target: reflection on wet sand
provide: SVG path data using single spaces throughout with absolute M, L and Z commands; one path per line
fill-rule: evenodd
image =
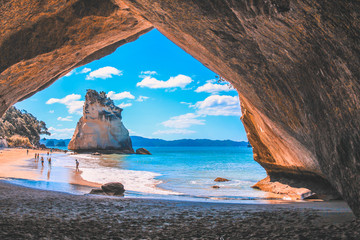
M 47 180 L 50 180 L 51 167 L 49 167 L 47 174 Z

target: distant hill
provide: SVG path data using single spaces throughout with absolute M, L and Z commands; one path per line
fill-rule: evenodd
M 186 139 L 174 140 L 170 141 L 159 139 L 152 139 L 136 136 L 131 136 L 132 144 L 133 146 L 140 147 L 177 147 L 206 146 L 220 147 L 227 146 L 248 146 L 248 142 L 244 141 L 240 141 L 222 140 L 197 139 Z
M 219 140 L 199 139 L 185 139 L 175 140 L 169 141 L 161 139 L 153 139 L 136 136 L 131 136 L 132 145 L 136 147 L 192 147 L 190 146 L 198 147 L 202 146 L 207 147 L 213 147 L 236 146 L 248 146 L 248 142 L 246 141 Z M 50 148 L 58 146 L 64 142 L 66 147 L 71 139 L 59 139 L 61 140 L 53 139 L 41 139 L 39 144 L 43 144 Z
M 44 138 L 40 140 L 40 144 L 44 144 L 46 147 L 51 148 L 63 147 L 67 147 L 70 141 L 70 139 L 46 139 Z

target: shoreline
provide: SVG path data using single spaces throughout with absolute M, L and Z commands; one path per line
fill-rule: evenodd
M 35 149 L 13 148 L 2 148 L 0 151 L 0 178 L 11 178 L 29 180 L 39 181 L 43 180 L 44 170 L 48 171 L 47 172 L 47 178 L 50 178 L 50 174 L 49 170 L 53 169 L 47 162 L 48 157 L 54 158 L 58 155 L 67 153 L 58 152 L 58 151 L 50 153 L 50 155 L 46 154 L 51 151 L 48 149 L 43 150 Z M 70 184 L 75 184 L 87 186 L 92 187 L 98 187 L 102 185 L 100 184 L 84 180 L 81 176 L 81 171 L 78 172 L 70 169 L 66 169 L 70 175 L 68 181 L 64 180 Z M 39 153 L 45 160 L 43 168 L 40 172 L 36 170 L 40 167 L 38 161 L 36 162 L 34 158 L 34 153 Z M 27 167 L 30 163 L 37 164 L 30 167 Z M 60 179 L 56 180 L 60 182 L 64 182 Z M 25 153 L 29 149 L 29 154 Z
M 77 192 L 80 194 L 88 194 L 92 188 L 98 188 L 105 183 L 94 182 L 86 180 L 81 176 L 83 172 L 80 165 L 80 171 L 75 171 L 75 163 L 73 169 L 69 167 L 59 166 L 52 166 L 47 164 L 47 157 L 53 157 L 53 165 L 58 161 L 64 160 L 56 158 L 66 153 L 66 158 L 71 159 L 71 157 L 75 159 L 76 154 L 70 156 L 68 153 L 54 152 L 48 156 L 46 154 L 51 149 L 41 150 L 37 150 L 29 149 L 29 155 L 25 154 L 27 149 L 17 148 L 5 148 L 0 150 L 0 178 L 5 178 L 9 182 L 14 182 L 19 185 L 32 188 L 52 191 L 56 191 L 55 184 L 60 188 L 59 191 L 65 192 L 70 190 L 75 191 L 76 185 L 80 186 L 89 187 L 89 192 Z M 152 187 L 156 190 L 157 189 L 165 193 L 150 193 L 127 190 L 125 193 L 127 199 L 136 196 L 136 198 L 170 200 L 201 202 L 214 202 L 248 204 L 282 204 L 323 201 L 318 199 L 310 200 L 302 200 L 286 199 L 284 196 L 272 193 L 264 192 L 266 197 L 262 198 L 250 197 L 245 197 L 233 198 L 218 196 L 195 196 L 183 194 L 164 194 L 172 191 L 158 186 L 164 183 L 160 182 Z M 44 157 L 45 163 L 43 167 L 32 157 L 35 153 L 39 153 Z M 29 180 L 38 182 L 37 187 L 29 181 L 25 184 L 17 180 Z M 70 186 L 61 186 L 66 183 Z M 69 185 L 74 185 L 73 188 Z

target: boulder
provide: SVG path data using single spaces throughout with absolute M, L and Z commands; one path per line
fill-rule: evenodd
M 101 188 L 105 194 L 115 196 L 123 195 L 124 191 L 125 193 L 124 185 L 122 183 L 118 182 L 109 182 L 111 183 L 107 183 L 101 186 Z
M 7 148 L 8 146 L 7 142 L 5 138 L 0 137 L 0 148 Z
M 151 154 L 147 149 L 143 148 L 139 148 L 136 150 L 136 154 L 148 155 L 152 155 Z
M 98 189 L 92 189 L 89 194 L 106 195 L 105 194 L 105 192 L 100 188 L 96 188 Z
M 212 187 L 212 188 L 217 189 L 221 188 L 220 187 L 216 185 L 215 185 L 213 186 Z
M 218 177 L 213 181 L 218 182 L 224 182 L 231 181 L 225 178 Z

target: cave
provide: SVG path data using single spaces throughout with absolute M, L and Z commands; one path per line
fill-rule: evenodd
M 75 68 L 112 53 L 118 47 L 137 38 L 154 28 L 210 69 L 231 83 L 238 91 L 242 109 L 242 119 L 250 142 L 254 149 L 254 159 L 265 168 L 270 179 L 294 181 L 298 184 L 320 182 L 335 189 L 349 205 L 356 216 L 360 215 L 360 113 L 360 46 L 359 42 L 360 28 L 358 17 L 360 7 L 358 2 L 329 0 L 324 2 L 283 0 L 205 1 L 195 0 L 191 1 L 119 0 L 22 1 L 8 0 L 0 3 L 0 33 L 0 114 L 4 113 L 10 106 L 40 91 Z

